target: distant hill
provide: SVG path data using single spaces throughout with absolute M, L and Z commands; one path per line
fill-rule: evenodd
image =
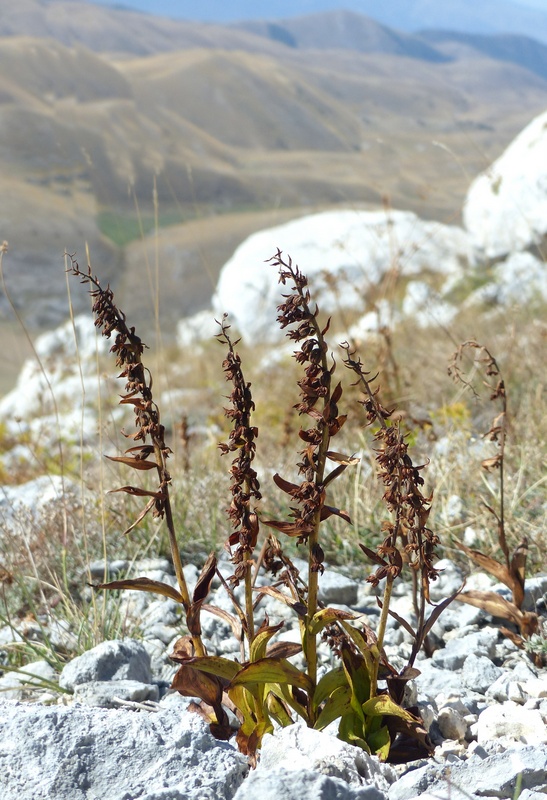
M 337 10 L 307 16 L 285 19 L 273 22 L 258 20 L 241 23 L 233 26 L 298 49 L 351 50 L 366 53 L 386 53 L 438 63 L 449 59 L 427 43 L 423 39 L 388 28 L 363 15 L 343 10 Z
M 547 46 L 532 38 L 507 34 L 506 35 L 486 36 L 467 34 L 450 31 L 425 30 L 421 32 L 422 38 L 444 51 L 448 57 L 453 57 L 465 55 L 469 56 L 471 50 L 496 60 L 509 62 L 518 65 L 543 78 L 547 78 Z M 462 45 L 466 48 L 463 52 L 453 45 Z

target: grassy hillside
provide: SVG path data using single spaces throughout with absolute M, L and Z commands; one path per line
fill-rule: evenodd
M 164 311 L 170 318 L 206 306 L 218 269 L 242 239 L 265 224 L 326 207 L 354 205 L 373 207 L 385 202 L 443 222 L 458 222 L 469 181 L 499 155 L 509 142 L 547 104 L 547 80 L 524 66 L 490 57 L 487 50 L 444 41 L 445 61 L 424 60 L 431 55 L 407 50 L 417 42 L 350 14 L 293 20 L 291 30 L 297 48 L 252 32 L 195 23 L 176 23 L 79 4 L 24 0 L 0 19 L 0 182 L 4 200 L 0 236 L 11 244 L 4 265 L 11 293 L 31 329 L 57 324 L 67 315 L 63 254 L 65 248 L 85 260 L 86 245 L 94 262 L 115 286 L 131 287 L 133 271 L 156 240 L 145 240 L 159 226 Z M 367 52 L 356 52 L 349 23 L 370 35 L 359 40 Z M 330 29 L 335 49 L 324 50 Z M 184 292 L 178 283 L 184 262 Z M 0 310 L 7 320 L 7 303 L 2 300 Z M 204 242 L 207 250 L 207 271 L 203 266 Z M 45 294 L 41 278 L 47 277 L 49 289 Z

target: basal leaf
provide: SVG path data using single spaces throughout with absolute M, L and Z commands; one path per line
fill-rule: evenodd
M 456 599 L 481 609 L 494 616 L 509 620 L 520 627 L 523 618 L 523 614 L 515 605 L 496 593 L 491 591 L 469 590 L 457 595 Z
M 313 707 L 316 711 L 323 701 L 337 689 L 347 684 L 346 676 L 343 667 L 338 667 L 328 671 L 319 681 L 316 687 L 313 697 Z
M 405 709 L 398 705 L 386 694 L 382 694 L 371 698 L 362 704 L 363 713 L 367 716 L 378 716 L 391 715 L 399 717 L 410 722 L 417 720 Z
M 216 676 L 228 682 L 232 681 L 233 679 L 241 669 L 241 665 L 238 663 L 225 658 L 214 656 L 206 656 L 202 657 L 194 657 L 183 662 L 199 671 Z M 174 653 L 170 656 L 175 661 L 179 660 Z
M 524 592 L 525 582 L 526 564 L 528 552 L 528 539 L 524 537 L 513 553 L 510 565 L 510 573 L 513 579 L 513 601 L 518 608 L 521 608 L 524 601 Z
M 351 690 L 346 682 L 345 685 L 337 687 L 333 693 L 328 696 L 324 705 L 314 726 L 315 730 L 322 730 L 335 720 L 350 714 L 354 714 L 351 702 Z
M 457 547 L 462 550 L 483 569 L 491 574 L 513 591 L 515 581 L 514 577 L 510 574 L 505 565 L 501 564 L 492 558 L 475 549 L 471 549 L 461 542 L 456 542 Z
M 288 684 L 299 688 L 311 694 L 313 690 L 313 683 L 305 673 L 301 672 L 288 661 L 267 658 L 263 658 L 242 668 L 231 681 L 231 686 L 246 685 L 258 683 L 273 683 Z
M 288 711 L 284 702 L 277 697 L 275 693 L 268 690 L 266 702 L 269 713 L 277 723 L 283 727 L 291 725 L 294 721 Z
M 368 745 L 369 745 L 371 754 L 377 756 L 384 763 L 388 758 L 391 746 L 391 739 L 388 728 L 386 726 L 382 726 L 376 731 L 367 734 L 366 739 Z
M 276 642 L 267 647 L 265 656 L 269 658 L 282 659 L 286 659 L 298 654 L 303 650 L 301 644 L 294 642 Z
M 273 626 L 269 626 L 258 632 L 251 644 L 250 651 L 250 661 L 255 662 L 265 657 L 267 645 L 272 637 L 276 635 L 283 626 L 283 621 L 277 625 Z
M 193 697 L 198 697 L 206 703 L 214 708 L 220 706 L 222 698 L 222 687 L 217 678 L 200 671 L 188 665 L 185 664 L 180 666 L 172 681 L 171 688 L 177 691 L 184 696 Z

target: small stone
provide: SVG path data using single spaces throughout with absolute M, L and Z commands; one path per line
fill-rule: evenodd
M 453 708 L 446 707 L 440 710 L 437 721 L 441 733 L 445 739 L 451 739 L 459 741 L 464 738 L 467 729 L 467 725 L 463 717 Z
M 96 681 L 80 684 L 74 687 L 74 700 L 85 705 L 107 708 L 119 707 L 124 704 L 117 701 L 126 701 L 137 702 L 152 701 L 157 702 L 159 698 L 159 687 L 154 684 L 145 684 L 137 681 L 127 680 L 119 681 Z
M 488 657 L 476 655 L 472 653 L 465 659 L 462 670 L 462 682 L 470 689 L 484 694 L 502 673 L 502 670 L 494 665 Z
M 180 638 L 181 634 L 175 627 L 158 623 L 146 627 L 142 635 L 148 639 L 157 639 L 167 646 L 175 639 Z
M 417 663 L 421 673 L 415 680 L 416 685 L 419 693 L 425 696 L 430 701 L 435 702 L 440 693 L 446 692 L 458 696 L 463 695 L 466 691 L 463 686 L 460 675 L 456 672 L 450 670 L 436 668 L 430 660 Z
M 435 568 L 441 571 L 436 581 L 433 581 L 430 586 L 430 594 L 432 602 L 442 601 L 460 589 L 464 583 L 463 574 L 459 567 L 455 563 L 448 559 L 441 559 L 436 563 Z
M 326 604 L 344 604 L 350 606 L 356 606 L 358 598 L 358 583 L 354 580 L 334 571 L 331 569 L 326 569 L 323 575 L 319 576 L 319 583 L 318 596 L 320 601 Z
M 547 698 L 547 674 L 543 674 L 541 677 L 536 678 L 532 678 L 525 683 L 523 688 L 527 695 L 532 698 Z
M 458 741 L 448 738 L 435 748 L 435 759 L 441 759 L 446 762 L 453 763 L 460 761 L 466 750 L 466 748 L 464 744 Z
M 424 794 L 430 785 L 435 771 L 431 764 L 416 769 L 410 770 L 403 775 L 398 781 L 391 786 L 388 792 L 388 796 L 389 800 L 407 800 Z
M 452 671 L 462 667 L 467 657 L 473 654 L 485 656 L 491 659 L 495 653 L 495 646 L 499 631 L 494 628 L 484 628 L 483 630 L 468 634 L 462 638 L 454 638 L 448 641 L 445 648 L 434 653 L 431 660 L 434 665 L 440 668 Z
M 73 690 L 76 685 L 93 681 L 118 680 L 135 680 L 144 683 L 151 683 L 152 677 L 150 665 L 150 657 L 142 643 L 131 639 L 105 641 L 68 663 L 64 668 L 59 679 L 59 683 L 62 688 Z
M 507 699 L 523 706 L 526 701 L 527 695 L 518 681 L 509 681 L 507 685 Z
M 425 728 L 428 732 L 431 726 L 434 721 L 436 716 L 434 707 L 429 703 L 423 703 L 425 704 L 420 704 L 419 708 L 420 714 Z

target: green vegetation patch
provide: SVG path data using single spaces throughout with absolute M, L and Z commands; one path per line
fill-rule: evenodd
M 143 214 L 139 216 L 135 213 L 123 211 L 116 211 L 109 209 L 104 209 L 97 214 L 97 224 L 101 233 L 119 247 L 123 247 L 134 241 L 142 238 L 152 232 L 156 227 L 161 228 L 179 224 L 185 221 L 179 210 L 166 211 L 158 215 L 157 221 L 153 214 Z

